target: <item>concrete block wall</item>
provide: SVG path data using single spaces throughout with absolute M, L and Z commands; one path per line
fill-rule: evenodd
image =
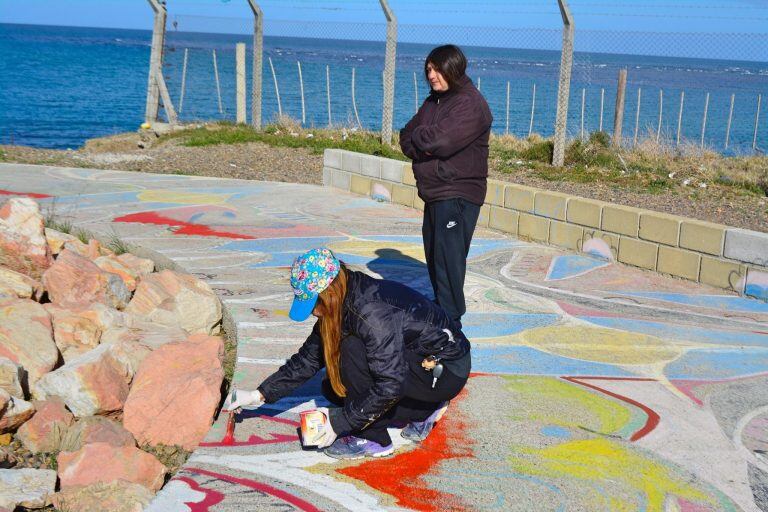
M 706 222 L 494 180 L 489 180 L 485 203 L 477 225 L 501 231 L 521 238 L 603 257 L 646 269 L 768 300 L 768 234 Z M 410 163 L 337 149 L 327 149 L 324 155 L 323 184 L 327 186 L 423 210 L 424 204 L 417 194 L 416 183 Z

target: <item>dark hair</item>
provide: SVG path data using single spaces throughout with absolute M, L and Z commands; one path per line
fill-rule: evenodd
M 435 48 L 430 52 L 425 61 L 424 66 L 425 75 L 428 81 L 428 74 L 427 67 L 430 62 L 438 70 L 448 84 L 449 88 L 454 86 L 461 77 L 465 75 L 467 64 L 467 60 L 464 54 L 458 46 L 454 45 L 444 45 Z

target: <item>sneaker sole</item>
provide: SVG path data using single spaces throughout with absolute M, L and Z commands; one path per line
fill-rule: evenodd
M 381 458 L 391 456 L 394 452 L 394 446 L 392 448 L 386 451 L 373 454 L 367 454 L 352 456 L 334 456 L 336 455 L 326 453 L 327 456 L 334 458 L 338 460 L 358 460 L 363 459 L 367 457 L 377 458 Z

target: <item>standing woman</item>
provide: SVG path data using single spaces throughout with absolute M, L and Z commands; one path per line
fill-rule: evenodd
M 312 249 L 295 260 L 291 272 L 291 284 L 295 296 L 289 315 L 292 320 L 303 321 L 312 314 L 318 319 L 309 337 L 289 360 L 254 391 L 237 391 L 236 401 L 230 398 L 229 411 L 243 406 L 274 402 L 286 396 L 325 367 L 328 380 L 323 382 L 323 392 L 329 400 L 340 406 L 322 410 L 328 418 L 324 439 L 318 444 L 331 457 L 347 459 L 388 456 L 393 453 L 393 444 L 386 427 L 407 425 L 400 435 L 415 442 L 423 441 L 447 408 L 447 403 L 462 390 L 469 376 L 471 361 L 469 341 L 441 308 L 411 288 L 393 281 L 379 280 L 348 269 L 326 248 Z
M 413 168 L 419 196 L 425 203 L 422 233 L 427 264 L 436 301 L 458 324 L 466 310 L 463 289 L 466 271 L 466 260 L 481 207 L 485 200 L 487 184 L 489 143 L 492 116 L 487 103 L 465 72 L 468 60 L 456 45 L 445 45 L 433 49 L 425 60 L 425 74 L 432 91 L 417 113 L 400 132 L 400 143 L 403 153 L 413 160 Z

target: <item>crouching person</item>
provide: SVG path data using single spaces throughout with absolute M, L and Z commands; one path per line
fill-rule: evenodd
M 243 406 L 274 402 L 286 396 L 325 367 L 328 379 L 323 382 L 324 395 L 339 407 L 321 408 L 328 418 L 324 437 L 318 445 L 328 456 L 344 459 L 387 456 L 393 454 L 393 444 L 386 427 L 406 425 L 400 435 L 415 442 L 424 440 L 445 411 L 450 400 L 457 396 L 466 384 L 471 368 L 470 343 L 458 327 L 440 307 L 411 288 L 393 281 L 379 280 L 346 268 L 327 248 L 312 249 L 296 259 L 292 267 L 290 281 L 295 295 L 289 316 L 295 321 L 304 321 L 311 314 L 318 318 L 311 333 L 298 352 L 254 391 L 237 391 L 237 399 L 227 407 L 231 411 Z

